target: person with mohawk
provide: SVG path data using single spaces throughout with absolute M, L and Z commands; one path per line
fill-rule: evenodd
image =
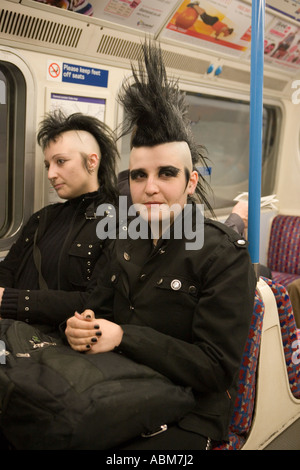
M 139 210 L 140 220 L 145 220 L 150 228 L 148 237 L 131 237 L 128 223 L 127 238 L 121 230 L 118 238 L 111 244 L 106 264 L 107 270 L 98 280 L 98 287 L 92 292 L 84 312 L 68 319 L 65 333 L 71 347 L 79 351 L 98 354 L 108 351 L 118 352 L 163 374 L 175 383 L 192 389 L 197 403 L 194 410 L 175 423 L 161 423 L 161 428 L 153 430 L 149 437 L 141 436 L 123 445 L 120 449 L 183 450 L 210 449 L 213 441 L 228 441 L 228 430 L 236 396 L 238 374 L 253 311 L 256 280 L 247 249 L 247 242 L 229 227 L 208 218 L 199 217 L 199 204 L 203 204 L 211 211 L 207 198 L 208 188 L 204 179 L 199 177 L 196 167 L 206 165 L 205 159 L 193 139 L 184 96 L 180 91 L 177 82 L 167 77 L 160 47 L 146 42 L 143 46 L 143 58 L 136 69 L 132 66 L 133 82 L 124 82 L 119 98 L 124 107 L 126 117 L 121 134 L 132 132 L 129 174 L 132 201 Z M 196 237 L 203 230 L 203 243 L 191 243 L 192 235 Z M 192 231 L 182 230 L 187 219 L 192 221 Z M 102 333 L 96 339 L 95 328 Z

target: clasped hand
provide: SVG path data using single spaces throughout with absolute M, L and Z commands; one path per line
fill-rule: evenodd
M 111 351 L 121 343 L 123 335 L 123 330 L 118 324 L 104 319 L 96 319 L 93 310 L 86 310 L 82 313 L 75 312 L 74 316 L 67 320 L 67 326 L 65 332 L 68 341 L 71 347 L 75 350 L 83 352 L 96 353 Z

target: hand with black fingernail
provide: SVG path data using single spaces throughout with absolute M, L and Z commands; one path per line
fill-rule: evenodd
M 67 338 L 70 345 L 74 350 L 83 351 L 90 353 L 96 353 L 112 351 L 116 347 L 120 345 L 123 335 L 123 331 L 121 327 L 115 323 L 104 319 L 95 319 L 94 311 L 87 310 L 82 313 L 75 312 L 74 316 L 67 320 L 67 326 L 65 332 Z
M 75 312 L 74 316 L 67 320 L 67 326 L 65 332 L 68 341 L 70 345 L 74 350 L 81 351 L 86 351 L 90 350 L 92 346 L 97 340 L 97 339 L 101 334 L 99 336 L 100 329 L 99 322 L 95 318 L 94 312 L 90 310 L 87 310 L 82 313 Z

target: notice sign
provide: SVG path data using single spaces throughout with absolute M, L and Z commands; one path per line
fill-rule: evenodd
M 52 81 L 56 81 L 87 85 L 107 88 L 108 84 L 108 71 L 101 69 L 92 67 L 88 67 L 84 65 L 80 65 L 49 60 L 47 66 L 47 79 Z
M 61 73 L 61 64 L 56 63 L 58 62 L 53 62 L 53 61 L 48 64 L 48 73 L 50 78 L 52 79 L 56 79 L 60 77 Z
M 62 78 L 62 82 L 68 82 L 87 85 L 103 87 L 107 87 L 108 79 L 108 71 L 100 69 L 78 65 L 71 64 L 67 63 L 63 63 Z

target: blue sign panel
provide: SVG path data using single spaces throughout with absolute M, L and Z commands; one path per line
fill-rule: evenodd
M 83 66 L 74 64 L 63 63 L 62 77 L 62 81 L 72 83 L 87 85 L 102 87 L 107 87 L 108 83 L 108 71 L 96 68 Z

